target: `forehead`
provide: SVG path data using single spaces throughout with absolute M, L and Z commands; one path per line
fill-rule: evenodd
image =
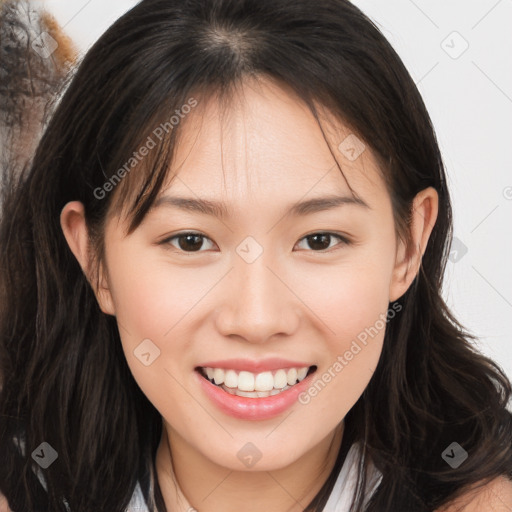
M 160 194 L 172 193 L 193 193 L 203 197 L 236 198 L 249 202 L 263 196 L 288 196 L 296 200 L 299 193 L 351 193 L 346 179 L 354 191 L 368 194 L 386 192 L 378 165 L 371 151 L 351 130 L 319 105 L 320 126 L 309 108 L 289 89 L 266 80 L 247 81 L 231 99 L 227 108 L 214 99 L 204 101 L 198 100 L 198 105 L 188 117 L 182 127 L 168 179 Z

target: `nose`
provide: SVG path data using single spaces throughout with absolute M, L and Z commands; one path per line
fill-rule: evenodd
M 223 336 L 237 337 L 252 343 L 263 343 L 276 336 L 292 335 L 298 327 L 300 319 L 300 302 L 291 290 L 285 274 L 275 263 L 267 260 L 265 251 L 256 261 L 249 263 L 240 258 L 235 259 L 234 267 L 226 277 L 222 292 L 222 304 L 218 311 L 216 319 L 217 328 Z

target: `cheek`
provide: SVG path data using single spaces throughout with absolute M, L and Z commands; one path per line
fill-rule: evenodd
M 340 267 L 335 271 L 331 268 L 311 276 L 304 290 L 309 289 L 308 303 L 322 321 L 324 336 L 324 344 L 317 349 L 319 365 L 316 377 L 300 401 L 305 404 L 314 403 L 335 421 L 341 415 L 345 415 L 359 398 L 370 381 L 380 358 L 386 326 L 386 318 L 389 306 L 389 286 L 392 270 L 391 266 L 392 256 L 386 257 L 386 253 L 380 252 L 380 259 L 371 256 L 354 259 L 351 263 Z M 328 404 L 338 404 L 333 409 Z M 322 398 L 314 398 L 322 393 Z
M 326 335 L 332 349 L 337 348 L 341 349 L 361 332 L 373 326 L 387 310 L 389 302 L 389 287 L 391 276 L 391 270 L 389 265 L 382 261 L 376 263 L 362 259 L 337 267 L 324 268 L 311 273 L 301 289 L 306 302 L 323 322 Z
M 183 379 L 177 374 L 175 366 L 178 361 L 178 369 L 188 357 L 190 337 L 186 331 L 188 321 L 193 315 L 193 309 L 201 297 L 205 295 L 214 282 L 211 273 L 203 279 L 194 269 L 171 270 L 170 266 L 163 261 L 149 258 L 143 251 L 127 244 L 121 248 L 111 248 L 108 260 L 111 292 L 115 307 L 117 321 L 123 348 L 127 363 L 134 378 L 145 394 L 160 411 L 176 410 L 176 405 L 180 404 L 181 413 L 185 418 L 191 411 L 195 411 L 194 402 L 183 390 L 181 383 Z
M 160 340 L 181 321 L 212 285 L 212 273 L 203 280 L 194 269 L 172 269 L 165 261 L 149 259 L 144 252 L 128 246 L 119 254 L 113 251 L 109 264 L 111 281 L 111 291 L 116 311 L 116 316 L 119 323 L 126 326 L 131 338 L 154 338 Z

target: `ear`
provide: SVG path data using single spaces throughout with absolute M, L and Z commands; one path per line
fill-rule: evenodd
M 432 187 L 428 187 L 417 194 L 413 201 L 412 210 L 409 228 L 410 232 L 410 247 L 406 247 L 406 243 L 400 239 L 397 249 L 397 253 L 392 278 L 390 285 L 390 294 L 389 301 L 392 302 L 401 297 L 407 290 L 418 273 L 424 253 L 426 249 L 428 241 L 437 218 L 438 210 L 438 195 L 436 190 Z
M 83 204 L 78 201 L 73 201 L 66 204 L 61 213 L 60 222 L 62 230 L 70 249 L 76 258 L 93 289 L 100 307 L 103 312 L 115 316 L 115 312 L 114 303 L 110 291 L 106 274 L 103 267 L 103 263 L 100 264 L 98 280 L 94 279 L 90 272 L 90 257 L 89 236 L 85 218 L 85 213 Z

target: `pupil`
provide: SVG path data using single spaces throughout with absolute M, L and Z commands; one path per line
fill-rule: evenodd
M 330 235 L 326 234 L 316 234 L 308 237 L 308 241 L 310 245 L 311 248 L 321 249 L 320 250 L 328 248 Z M 325 244 L 320 243 L 320 246 L 325 245 L 322 247 L 318 247 L 318 243 L 317 245 L 314 241 L 311 244 L 311 240 L 318 240 L 319 238 L 323 238 L 325 241 L 327 238 L 327 243 Z
M 199 235 L 190 234 L 188 235 L 184 235 L 179 238 L 179 244 L 181 249 L 186 250 L 193 248 L 191 249 L 193 250 L 197 250 L 201 248 L 202 242 L 202 237 Z M 188 242 L 194 239 L 194 238 L 200 240 L 195 244 L 189 244 Z M 186 243 L 182 243 L 184 239 L 188 241 Z

